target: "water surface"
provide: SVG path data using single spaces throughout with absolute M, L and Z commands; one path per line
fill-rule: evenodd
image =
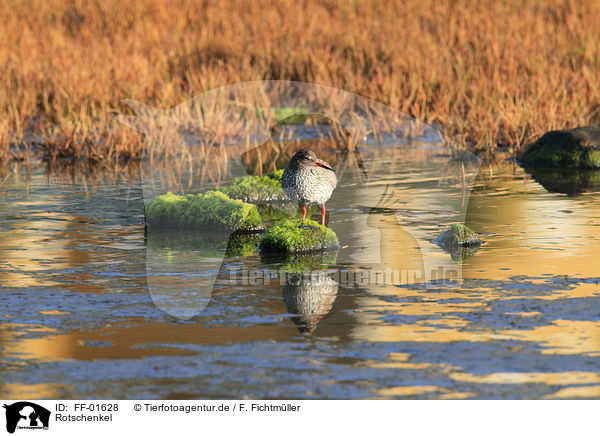
M 328 205 L 329 224 L 340 237 L 343 246 L 332 259 L 319 260 L 321 273 L 309 284 L 282 283 L 278 275 L 286 262 L 266 258 L 257 252 L 249 256 L 227 255 L 205 311 L 184 321 L 157 308 L 148 290 L 166 271 L 147 271 L 147 256 L 191 256 L 199 250 L 184 240 L 146 235 L 143 224 L 143 190 L 138 173 L 67 177 L 47 174 L 41 166 L 15 167 L 0 186 L 0 297 L 2 304 L 0 331 L 0 396 L 15 398 L 451 398 L 600 398 L 600 261 L 597 255 L 600 238 L 598 192 L 573 195 L 551 193 L 513 163 L 480 170 L 467 206 L 466 221 L 482 234 L 486 243 L 460 266 L 461 278 L 397 284 L 340 281 L 340 272 L 389 266 L 421 271 L 431 264 L 458 265 L 431 241 L 460 216 L 449 206 L 465 200 L 437 178 L 435 170 L 415 173 L 408 165 L 390 163 L 390 169 L 357 191 L 342 182 Z M 395 190 L 399 202 L 377 208 L 365 206 L 372 190 L 382 190 L 381 181 Z M 275 277 L 269 282 L 243 280 L 242 271 L 268 271 Z

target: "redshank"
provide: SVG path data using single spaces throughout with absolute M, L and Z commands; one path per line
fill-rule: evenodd
M 303 214 L 303 221 L 306 217 L 306 206 L 312 204 L 322 205 L 322 218 L 321 223 L 325 226 L 325 216 L 326 212 L 325 203 L 330 197 L 337 184 L 337 178 L 334 169 L 326 162 L 317 158 L 313 151 L 306 149 L 301 149 L 291 158 L 284 171 L 281 180 L 281 185 L 285 193 L 292 201 L 297 202 L 302 206 Z

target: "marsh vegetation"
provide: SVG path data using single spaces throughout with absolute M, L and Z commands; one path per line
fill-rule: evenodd
M 0 5 L 0 41 L 0 82 L 0 160 L 27 159 L 34 153 L 48 160 L 88 160 L 108 166 L 142 157 L 143 135 L 116 122 L 113 114 L 134 114 L 122 99 L 135 99 L 157 108 L 167 109 L 214 88 L 237 82 L 274 79 L 312 82 L 358 93 L 420 120 L 439 126 L 448 136 L 489 159 L 502 150 L 514 154 L 548 130 L 598 123 L 600 115 L 600 28 L 597 24 L 600 13 L 599 2 L 563 0 L 520 2 L 471 1 L 451 2 L 423 1 L 354 3 L 308 0 L 303 2 L 219 1 L 173 3 L 165 0 L 83 2 L 78 0 L 23 1 L 7 0 Z

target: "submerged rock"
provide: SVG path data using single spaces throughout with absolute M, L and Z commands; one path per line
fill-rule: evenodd
M 301 252 L 320 251 L 335 248 L 339 246 L 339 242 L 337 236 L 333 230 L 321 225 L 314 221 L 310 220 L 293 219 L 275 225 L 269 229 L 262 238 L 259 246 L 261 250 L 268 251 L 275 251 L 289 253 Z
M 525 167 L 577 168 L 600 168 L 600 127 L 594 127 L 588 126 L 567 130 L 552 131 L 545 134 L 523 152 L 519 158 L 520 164 Z
M 260 204 L 279 201 L 284 201 L 288 199 L 281 187 L 280 182 L 283 170 L 279 170 L 262 176 L 249 176 L 236 178 L 231 186 L 219 190 L 232 199 L 238 199 L 246 202 Z
M 219 191 L 210 191 L 202 194 L 175 195 L 170 192 L 152 199 L 144 208 L 146 222 L 152 228 L 189 229 L 198 229 L 212 227 L 232 231 L 251 231 L 263 229 L 262 220 L 255 205 L 231 198 Z
M 449 228 L 434 240 L 434 243 L 441 247 L 450 254 L 453 260 L 461 262 L 472 256 L 478 251 L 479 247 L 482 243 L 477 233 L 472 230 L 467 226 L 463 224 L 452 224 Z

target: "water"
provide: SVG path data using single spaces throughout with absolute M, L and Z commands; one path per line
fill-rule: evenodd
M 330 224 L 344 245 L 332 258 L 317 261 L 325 264 L 316 279 L 304 286 L 280 281 L 279 272 L 295 262 L 252 255 L 225 257 L 206 309 L 188 320 L 179 319 L 156 307 L 151 290 L 169 270 L 147 270 L 147 259 L 181 259 L 196 252 L 185 240 L 144 234 L 142 185 L 139 174 L 97 174 L 92 177 L 47 175 L 42 168 L 34 166 L 29 174 L 20 166 L 6 176 L 0 190 L 0 297 L 2 304 L 0 331 L 0 396 L 14 398 L 436 398 L 600 398 L 600 261 L 596 254 L 600 238 L 598 193 L 567 195 L 549 192 L 516 165 L 506 164 L 480 170 L 467 208 L 466 221 L 485 236 L 479 251 L 460 265 L 430 242 L 462 213 L 451 205 L 466 202 L 459 190 L 437 179 L 435 166 L 417 173 L 398 164 L 356 192 L 350 182 L 342 182 L 328 206 Z M 397 265 L 409 270 L 430 270 L 430 265 L 458 267 L 458 279 L 394 284 L 341 280 L 341 272 Z M 394 188 L 398 199 L 391 214 L 384 203 L 375 208 L 366 200 L 382 189 L 381 179 Z M 244 280 L 242 271 L 266 271 L 274 277 L 269 282 Z M 318 301 L 305 299 L 318 293 Z

